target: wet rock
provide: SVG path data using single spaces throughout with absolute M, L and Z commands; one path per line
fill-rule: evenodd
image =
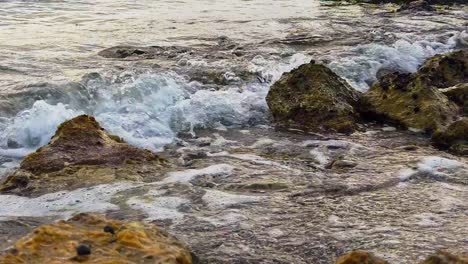
M 19 148 L 21 147 L 19 143 L 13 139 L 8 139 L 7 142 L 7 146 L 8 148 L 12 148 L 14 149 Z
M 155 46 L 145 47 L 123 46 L 117 46 L 99 51 L 98 55 L 106 58 L 127 59 L 143 59 L 166 58 L 173 58 L 181 54 L 186 53 L 190 51 L 188 48 L 176 46 Z
M 452 101 L 462 108 L 462 111 L 464 115 L 468 115 L 468 82 L 464 83 L 462 83 L 448 88 L 440 89 L 441 92 L 448 97 L 450 101 Z
M 461 82 L 466 82 L 467 70 L 465 58 L 466 53 L 462 52 L 455 52 L 444 55 L 438 55 L 430 59 L 421 67 L 419 71 L 413 74 L 399 73 L 393 73 L 385 76 L 360 98 L 359 110 L 363 116 L 376 120 L 383 120 L 393 122 L 408 128 L 420 129 L 428 132 L 432 132 L 442 128 L 454 121 L 459 114 L 460 109 L 455 102 L 450 101 L 448 97 L 441 92 L 438 88 L 444 88 L 456 85 Z
M 129 145 L 120 138 L 109 134 L 103 129 L 93 117 L 85 115 L 81 115 L 60 125 L 48 145 L 41 148 L 24 158 L 18 170 L 8 177 L 0 186 L 0 192 L 16 193 L 22 195 L 34 195 L 61 190 L 67 190 L 104 183 L 112 182 L 117 179 L 126 180 L 141 180 L 145 177 L 144 170 L 157 171 L 165 164 L 164 160 L 150 151 L 137 148 Z
M 465 117 L 457 121 L 456 121 L 446 128 L 440 130 L 435 132 L 432 136 L 432 141 L 435 146 L 441 149 L 447 149 L 451 152 L 455 154 L 464 155 L 468 155 L 468 118 Z
M 152 225 L 145 225 L 139 222 L 123 222 L 111 220 L 98 215 L 86 214 L 80 214 L 67 221 L 61 221 L 57 223 L 41 226 L 31 233 L 20 239 L 16 242 L 14 247 L 5 254 L 0 256 L 0 263 L 18 264 L 23 263 L 93 263 L 161 263 L 188 264 L 193 263 L 191 253 L 188 248 L 172 236 Z M 104 226 L 112 226 L 116 232 L 113 234 L 103 231 Z
M 427 86 L 431 86 L 439 88 L 447 88 L 462 83 L 468 83 L 468 50 L 461 50 L 459 51 L 451 52 L 449 53 L 436 55 L 430 58 L 421 66 L 416 75 L 421 82 Z
M 341 78 L 325 66 L 311 62 L 283 75 L 271 88 L 267 97 L 267 102 L 273 116 L 275 123 L 280 126 L 298 128 L 310 131 L 327 130 L 345 133 L 350 133 L 356 129 L 356 123 L 358 115 L 353 106 L 358 102 L 359 93 L 352 88 Z
M 375 256 L 371 253 L 366 251 L 356 250 L 340 257 L 336 262 L 336 264 L 384 264 L 388 264 L 388 262 L 380 258 Z
M 408 12 L 427 11 L 435 11 L 435 8 L 430 5 L 428 1 L 422 0 L 417 0 L 415 1 L 410 1 L 402 4 L 398 10 L 398 12 L 406 11 Z
M 449 253 L 445 251 L 440 250 L 435 253 L 422 262 L 420 263 L 423 264 L 468 264 L 468 255 L 464 256 L 457 256 Z

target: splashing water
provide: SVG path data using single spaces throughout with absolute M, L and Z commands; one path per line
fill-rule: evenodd
M 62 103 L 51 104 L 46 101 L 36 101 L 32 107 L 21 112 L 12 118 L 0 118 L 0 155 L 16 157 L 21 157 L 47 143 L 60 123 L 83 113 L 94 115 L 99 122 L 111 133 L 119 135 L 131 144 L 157 151 L 163 146 L 173 141 L 179 131 L 193 132 L 195 128 L 210 128 L 221 124 L 225 126 L 249 126 L 268 122 L 268 109 L 265 99 L 270 85 L 280 78 L 282 74 L 310 61 L 311 57 L 301 54 L 295 54 L 286 61 L 268 60 L 260 56 L 254 57 L 248 70 L 257 73 L 267 81 L 265 84 L 253 83 L 236 87 L 230 87 L 220 90 L 208 90 L 195 82 L 188 82 L 180 76 L 172 72 L 154 74 L 146 73 L 124 83 L 107 83 L 96 81 L 86 87 L 90 99 L 86 106 L 77 107 Z M 351 56 L 340 57 L 328 64 L 330 68 L 348 81 L 357 90 L 365 91 L 376 78 L 379 70 L 396 70 L 406 72 L 415 72 L 428 56 L 449 51 L 456 46 L 457 39 L 466 31 L 450 38 L 446 43 L 423 41 L 398 40 L 393 45 L 371 44 L 359 46 L 352 50 Z
M 397 41 L 392 45 L 388 46 L 380 44 L 370 44 L 358 46 L 352 50 L 353 55 L 341 58 L 327 65 L 339 75 L 344 78 L 356 89 L 360 91 L 364 91 L 368 90 L 370 85 L 376 81 L 380 70 L 404 72 L 409 73 L 416 72 L 421 64 L 428 58 L 437 54 L 445 53 L 450 51 L 456 47 L 459 41 L 463 41 L 468 37 L 466 31 L 456 33 L 445 43 L 423 40 L 412 42 L 407 39 L 401 39 Z

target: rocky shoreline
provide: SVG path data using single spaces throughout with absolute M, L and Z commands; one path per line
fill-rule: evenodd
M 182 134 L 160 154 L 130 146 L 122 139 L 106 132 L 92 116 L 81 115 L 63 123 L 47 145 L 24 158 L 19 168 L 0 183 L 0 192 L 6 202 L 0 213 L 7 218 L 0 223 L 3 248 L 13 247 L 0 254 L 0 263 L 149 263 L 443 263 L 451 264 L 467 263 L 468 219 L 467 110 L 468 52 L 461 50 L 431 58 L 414 74 L 387 73 L 365 93 L 358 93 L 328 68 L 313 61 L 285 74 L 271 88 L 267 99 L 276 127 L 263 126 L 235 129 L 199 130 L 195 136 Z M 141 222 L 151 222 L 168 231 L 173 237 L 153 226 Z M 74 215 L 80 211 L 100 213 L 108 217 L 89 214 Z M 357 249 L 375 252 L 376 256 L 363 251 L 348 252 Z M 52 220 L 71 219 L 50 224 Z

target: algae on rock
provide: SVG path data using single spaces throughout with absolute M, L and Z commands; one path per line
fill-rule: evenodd
M 174 237 L 152 225 L 146 225 L 139 222 L 124 222 L 111 220 L 99 215 L 89 214 L 79 214 L 67 221 L 61 221 L 57 223 L 40 226 L 31 233 L 18 240 L 10 251 L 0 256 L 0 263 L 16 264 L 25 263 L 45 264 L 58 263 L 93 263 L 97 264 L 112 263 L 143 263 L 190 264 L 195 262 L 193 255 L 188 248 Z M 86 254 L 78 255 L 77 248 L 80 244 L 90 249 Z
M 465 103 L 464 84 L 468 82 L 468 51 L 458 51 L 441 55 L 437 55 L 427 60 L 416 73 L 411 74 L 401 73 L 392 73 L 385 76 L 368 91 L 362 97 L 360 101 L 360 112 L 365 116 L 377 119 L 382 119 L 394 122 L 405 127 L 421 129 L 427 132 L 432 132 L 441 129 L 455 121 L 460 114 L 460 106 L 463 107 Z M 459 87 L 452 90 L 443 90 L 441 89 L 455 86 Z
M 271 88 L 267 96 L 267 102 L 273 116 L 275 123 L 280 126 L 298 128 L 310 131 L 326 130 L 346 133 L 350 133 L 356 129 L 356 122 L 358 119 L 358 115 L 354 108 L 359 98 L 359 93 L 347 84 L 345 80 L 341 78 L 324 65 L 312 63 L 302 65 L 296 69 L 284 74 Z
M 435 132 L 432 136 L 432 141 L 435 146 L 441 149 L 447 149 L 451 152 L 458 155 L 468 155 L 468 118 L 466 117 L 456 121 L 450 125 L 446 128 Z
M 48 145 L 40 148 L 26 157 L 21 163 L 20 168 L 7 178 L 0 186 L 0 193 L 14 193 L 20 195 L 38 195 L 51 192 L 73 189 L 121 180 L 143 180 L 148 173 L 157 171 L 164 166 L 166 161 L 150 151 L 141 149 L 131 146 L 118 137 L 107 133 L 92 116 L 81 115 L 60 125 Z

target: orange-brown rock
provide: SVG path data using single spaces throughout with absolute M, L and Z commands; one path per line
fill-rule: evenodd
M 13 248 L 0 256 L 0 264 L 70 264 L 74 263 L 115 264 L 144 263 L 161 264 L 189 264 L 194 263 L 190 250 L 174 237 L 152 225 L 146 225 L 139 222 L 123 222 L 106 219 L 102 216 L 90 214 L 80 214 L 67 221 L 61 221 L 57 223 L 41 226 L 31 233 L 17 241 Z M 90 254 L 77 256 L 77 248 L 80 244 L 90 249 Z
M 468 255 L 462 256 L 457 256 L 452 254 L 445 251 L 437 251 L 436 253 L 430 256 L 420 264 L 468 264 Z
M 377 257 L 371 253 L 366 251 L 358 250 L 356 250 L 340 257 L 336 262 L 336 264 L 389 264 L 388 262 L 382 259 Z
M 74 189 L 82 187 L 111 182 L 115 180 L 143 180 L 149 171 L 153 172 L 163 164 L 164 160 L 148 150 L 141 149 L 131 146 L 118 137 L 107 133 L 92 116 L 81 115 L 60 125 L 48 145 L 27 156 L 22 162 L 19 169 L 7 178 L 0 186 L 0 192 L 15 193 L 21 195 L 37 195 L 49 192 Z

